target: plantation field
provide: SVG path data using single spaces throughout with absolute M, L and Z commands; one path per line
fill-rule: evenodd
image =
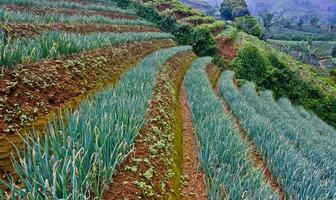
M 302 107 L 298 99 L 306 103 L 306 90 L 324 99 L 324 93 L 309 86 L 325 86 L 326 82 L 317 83 L 311 80 L 318 76 L 304 66 L 294 66 L 294 61 L 282 53 L 276 56 L 265 54 L 278 51 L 246 34 L 238 32 L 232 26 L 224 32 L 225 24 L 207 16 L 174 0 L 168 1 L 102 0 L 96 1 L 0 0 L 0 200 L 46 200 L 70 199 L 79 200 L 151 199 L 204 200 L 241 199 L 336 199 L 335 129 L 326 123 L 333 117 L 322 119 L 312 112 L 314 105 Z M 255 74 L 262 75 L 262 64 L 252 62 L 261 58 L 278 77 L 265 76 L 265 80 L 256 79 L 254 83 L 247 81 Z M 253 52 L 262 51 L 251 59 L 241 59 L 250 52 L 243 48 L 254 39 L 258 46 Z M 320 52 L 327 51 L 327 43 L 316 43 Z M 279 96 L 284 93 L 295 97 L 293 103 L 288 98 Z M 245 66 L 252 70 L 243 75 L 240 70 Z M 326 105 L 324 101 L 316 98 L 314 102 Z M 263 90 L 271 85 L 274 92 Z M 298 86 L 303 95 L 295 93 Z M 266 79 L 269 85 L 260 86 Z M 330 90 L 328 100 L 334 92 Z
M 330 58 L 331 56 L 333 47 L 336 45 L 336 41 L 313 41 L 312 52 L 313 50 L 313 55 L 319 58 L 320 59 Z M 289 49 L 287 50 L 290 51 L 294 51 L 303 52 L 307 51 L 307 42 L 305 41 L 297 41 L 277 40 L 268 40 L 268 42 L 272 44 L 281 48 Z

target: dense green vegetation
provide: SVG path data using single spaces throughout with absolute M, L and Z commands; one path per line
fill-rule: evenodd
M 242 16 L 244 17 L 239 17 L 235 19 L 234 24 L 236 28 L 254 36 L 259 37 L 257 38 L 262 38 L 262 37 L 264 34 L 263 30 L 261 26 L 255 17 L 249 16 Z
M 157 23 L 163 31 L 168 32 L 174 35 L 179 43 L 183 45 L 189 45 L 193 46 L 193 49 L 197 55 L 202 56 L 214 56 L 216 52 L 216 44 L 211 34 L 210 30 L 207 29 L 207 27 L 195 27 L 188 25 L 179 24 L 176 19 L 170 16 L 161 14 L 152 7 L 150 6 L 146 6 L 140 3 L 128 0 L 121 3 L 124 6 L 129 7 L 136 11 L 137 15 L 145 19 L 150 22 Z
M 80 52 L 86 50 L 90 50 L 114 44 L 118 44 L 130 41 L 150 40 L 164 38 L 171 38 L 171 34 L 161 33 L 94 33 L 86 35 L 68 33 L 48 32 L 34 38 L 25 38 L 12 41 L 6 44 L 1 42 L 0 47 L 0 65 L 2 66 L 9 67 L 15 64 L 26 62 L 40 61 L 41 59 L 52 58 L 58 58 L 64 55 L 68 55 Z
M 285 63 L 281 62 L 275 54 L 271 53 L 266 54 L 260 50 L 255 46 L 251 44 L 246 46 L 239 51 L 237 57 L 232 61 L 231 66 L 237 73 L 237 78 L 255 82 L 257 86 L 263 89 L 268 89 L 273 91 L 276 98 L 279 98 L 284 96 L 292 100 L 295 104 L 304 106 L 306 109 L 314 111 L 317 115 L 332 125 L 335 125 L 336 117 L 336 99 L 323 93 L 323 91 L 317 87 L 303 80 L 299 73 L 291 70 L 289 68 Z
M 250 137 L 264 156 L 273 176 L 277 177 L 286 194 L 286 198 L 303 199 L 313 198 L 318 199 L 334 199 L 336 193 L 335 188 L 335 167 L 334 148 L 335 144 L 334 140 L 335 130 L 316 118 L 309 114 L 302 117 L 302 109 L 299 113 L 290 103 L 289 100 L 282 99 L 277 102 L 274 100 L 271 92 L 262 92 L 259 97 L 253 84 L 249 83 L 245 85 L 239 90 L 235 87 L 232 79 L 233 73 L 229 71 L 223 74 L 219 82 L 220 91 L 229 104 L 233 111 L 239 119 L 242 125 Z
M 18 151 L 18 159 L 14 159 L 14 167 L 22 184 L 20 188 L 12 183 L 0 182 L 12 191 L 12 196 L 37 200 L 48 199 L 86 199 L 90 197 L 102 198 L 103 192 L 111 181 L 117 166 L 131 150 L 131 146 L 139 130 L 145 123 L 145 114 L 154 89 L 156 75 L 164 63 L 176 53 L 189 50 L 192 48 L 183 46 L 156 51 L 142 60 L 136 67 L 125 74 L 118 84 L 115 89 L 108 89 L 97 94 L 95 98 L 82 103 L 76 113 L 69 112 L 52 122 L 47 130 L 44 138 L 35 133 L 36 137 L 26 138 L 27 147 L 22 153 Z
M 223 199 L 222 187 L 225 186 L 225 194 L 227 199 L 259 199 L 263 198 L 272 199 L 277 199 L 279 198 L 264 181 L 262 172 L 254 168 L 252 162 L 248 156 L 249 149 L 232 125 L 230 118 L 225 112 L 224 106 L 213 90 L 205 72 L 206 65 L 211 62 L 211 58 L 205 57 L 195 61 L 191 67 L 185 78 L 185 85 L 190 106 L 192 111 L 195 130 L 199 144 L 199 156 L 201 161 L 201 165 L 205 173 L 209 190 L 209 195 L 210 199 L 215 200 Z
M 221 5 L 220 10 L 221 15 L 222 19 L 229 20 L 233 20 L 237 17 L 246 16 L 244 15 L 249 15 L 249 13 L 246 2 L 243 0 L 224 0 Z

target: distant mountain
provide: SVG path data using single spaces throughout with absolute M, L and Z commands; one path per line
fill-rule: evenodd
M 209 1 L 203 0 L 180 0 L 180 2 L 184 3 L 184 4 L 199 10 L 204 12 L 205 13 L 211 12 L 213 9 L 213 7 L 207 2 Z
M 273 13 L 277 13 L 282 14 L 285 18 L 300 17 L 306 15 L 314 15 L 319 16 L 321 20 L 325 20 L 336 13 L 336 0 L 246 0 L 247 3 L 252 14 L 256 14 L 261 11 L 267 10 Z

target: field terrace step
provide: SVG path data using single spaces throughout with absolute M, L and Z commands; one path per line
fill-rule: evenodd
M 96 11 L 90 10 L 71 9 L 67 8 L 56 8 L 40 7 L 20 6 L 12 4 L 5 4 L 1 5 L 0 3 L 0 8 L 1 8 L 18 12 L 28 12 L 33 13 L 37 15 L 51 15 L 55 13 L 62 14 L 70 16 L 76 15 L 87 16 L 94 16 L 98 15 L 106 17 L 112 19 L 137 19 L 138 17 L 130 14 L 111 11 L 97 10 Z
M 71 32 L 84 34 L 88 33 L 97 32 L 114 32 L 118 33 L 127 32 L 160 32 L 159 29 L 152 26 L 128 25 L 122 25 L 92 24 L 69 24 L 57 23 L 41 24 L 19 23 L 6 23 L 0 22 L 0 29 L 5 33 L 7 41 L 13 39 L 24 37 L 28 37 L 35 36 L 47 31 L 54 31 Z
M 199 146 L 199 156 L 202 168 L 206 176 L 206 180 L 209 192 L 209 199 L 259 199 L 263 198 L 274 199 L 279 199 L 278 194 L 274 191 L 271 188 L 263 178 L 262 170 L 254 167 L 249 155 L 250 147 L 244 141 L 232 126 L 232 122 L 226 112 L 220 98 L 216 95 L 208 78 L 206 71 L 207 66 L 211 63 L 211 58 L 205 57 L 195 61 L 187 74 L 184 82 L 188 98 L 189 105 L 191 109 L 194 123 L 196 136 Z
M 15 163 L 16 171 L 21 176 L 20 180 L 23 184 L 24 190 L 17 189 L 12 195 L 26 196 L 36 199 L 46 199 L 53 197 L 64 199 L 73 198 L 85 199 L 90 196 L 101 198 L 106 185 L 112 181 L 112 177 L 119 162 L 128 154 L 139 131 L 146 122 L 145 116 L 152 97 L 156 78 L 166 61 L 174 55 L 191 50 L 190 46 L 179 46 L 156 51 L 140 61 L 135 67 L 127 72 L 120 80 L 115 88 L 108 88 L 100 92 L 93 98 L 82 103 L 75 112 L 66 114 L 55 120 L 46 132 L 44 139 L 40 137 L 36 139 L 33 138 L 26 142 L 30 144 Z M 55 167 L 60 164 L 61 168 Z M 46 184 L 46 187 L 39 187 Z M 51 147 L 54 151 L 49 151 Z M 8 185 L 11 189 L 13 185 Z
M 0 168 L 5 171 L 12 172 L 10 153 L 14 151 L 10 141 L 18 145 L 22 145 L 22 139 L 17 133 L 23 134 L 30 129 L 33 125 L 38 129 L 42 129 L 50 118 L 50 114 L 62 107 L 69 106 L 73 108 L 81 101 L 89 96 L 111 84 L 115 84 L 126 70 L 135 65 L 141 58 L 158 49 L 170 47 L 176 45 L 171 39 L 164 39 L 162 40 L 136 42 L 132 42 L 83 53 L 59 60 L 50 60 L 25 66 L 21 66 L 6 70 L 1 74 L 0 81 L 1 88 L 0 109 L 1 116 L 0 119 L 0 157 Z M 16 85 L 11 89 L 6 89 L 3 87 L 9 84 Z

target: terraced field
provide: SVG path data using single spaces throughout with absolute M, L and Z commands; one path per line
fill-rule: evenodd
M 178 44 L 178 37 L 162 31 L 162 21 L 156 23 L 143 17 L 145 11 L 156 13 L 147 6 L 152 5 L 169 8 L 166 13 L 179 13 L 180 9 L 156 2 L 135 2 L 126 8 L 117 1 L 78 1 L 0 0 L 0 27 L 2 34 L 0 67 L 0 199 L 79 199 L 185 199 L 189 200 L 252 199 L 335 199 L 336 178 L 335 169 L 335 130 L 316 116 L 300 107 L 293 106 L 288 99 L 274 100 L 271 92 L 257 92 L 252 82 L 238 87 L 233 72 L 219 69 L 213 57 L 197 57 L 194 46 Z M 236 53 L 233 47 L 224 42 L 222 48 L 228 47 L 233 60 Z M 186 9 L 191 15 L 199 12 L 191 9 Z M 189 20 L 200 20 L 190 15 Z M 177 23 L 183 25 L 181 18 Z

